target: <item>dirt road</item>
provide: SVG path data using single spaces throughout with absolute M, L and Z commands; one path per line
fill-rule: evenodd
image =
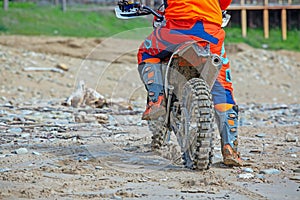
M 239 136 L 241 154 L 248 166 L 238 168 L 229 168 L 223 165 L 219 146 L 219 138 L 217 138 L 213 166 L 207 171 L 193 171 L 183 168 L 175 138 L 172 138 L 173 143 L 158 152 L 152 152 L 150 148 L 151 135 L 145 122 L 140 119 L 144 106 L 145 92 L 137 74 L 135 54 L 140 41 L 111 38 L 107 39 L 86 39 L 12 36 L 0 36 L 0 146 L 0 199 L 7 199 L 273 199 L 298 199 L 300 192 L 300 145 L 298 140 L 300 127 L 300 78 L 300 53 L 283 51 L 272 51 L 253 49 L 243 44 L 226 46 L 233 67 L 232 71 L 235 87 L 236 99 L 241 107 Z M 102 108 L 81 107 L 75 108 L 61 105 L 75 89 L 79 80 L 84 80 L 87 87 L 93 88 L 115 104 Z

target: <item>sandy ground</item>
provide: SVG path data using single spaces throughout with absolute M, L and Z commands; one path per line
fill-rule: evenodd
M 150 148 L 151 135 L 145 121 L 139 120 L 144 106 L 145 91 L 136 71 L 136 51 L 141 41 L 112 38 L 104 39 L 89 39 L 46 37 L 0 36 L 0 146 L 0 199 L 7 199 L 299 199 L 300 189 L 300 146 L 298 141 L 300 126 L 300 78 L 300 53 L 284 51 L 270 51 L 251 48 L 244 44 L 232 45 L 227 46 L 228 54 L 232 64 L 232 72 L 236 98 L 241 107 L 239 136 L 241 154 L 247 166 L 239 168 L 228 168 L 222 164 L 218 138 L 217 138 L 213 165 L 208 171 L 194 171 L 183 168 L 176 142 L 158 152 L 152 152 Z M 73 108 L 60 105 L 74 90 L 80 80 L 84 80 L 87 86 L 93 88 L 106 97 L 110 101 L 119 102 L 102 109 L 86 107 Z M 64 70 L 57 66 L 65 66 Z

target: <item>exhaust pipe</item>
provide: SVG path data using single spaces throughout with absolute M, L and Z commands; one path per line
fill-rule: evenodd
M 221 57 L 215 54 L 213 54 L 212 57 L 211 61 L 213 66 L 218 67 L 220 69 L 222 65 L 222 59 L 220 58 Z

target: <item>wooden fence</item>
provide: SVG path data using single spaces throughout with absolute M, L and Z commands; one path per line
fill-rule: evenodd
M 300 11 L 300 0 L 232 0 L 232 2 L 228 9 L 232 11 L 239 11 L 241 18 L 242 36 L 247 38 L 247 12 L 257 10 L 263 11 L 263 16 L 262 18 L 263 22 L 264 36 L 267 40 L 269 37 L 269 10 L 281 10 L 281 23 L 282 39 L 285 40 L 287 39 L 287 14 L 288 10 L 295 10 Z M 111 5 L 112 4 L 116 4 L 117 0 L 68 0 L 68 2 L 87 3 L 92 3 L 90 2 L 96 3 L 107 4 Z M 61 3 L 63 11 L 66 11 L 67 5 L 67 0 L 50 0 L 48 1 L 57 4 Z M 153 6 L 155 3 L 159 3 L 163 0 L 142 0 L 143 3 Z M 3 10 L 7 10 L 9 6 L 9 0 L 3 0 Z
M 298 0 L 285 0 L 287 1 L 281 0 L 259 0 L 233 0 L 232 3 L 228 9 L 229 10 L 237 10 L 241 12 L 241 18 L 242 36 L 245 37 L 247 36 L 247 11 L 252 10 L 262 10 L 263 12 L 263 22 L 264 36 L 266 39 L 269 38 L 269 10 L 281 10 L 281 25 L 282 39 L 285 40 L 287 39 L 287 10 L 300 10 L 300 1 Z

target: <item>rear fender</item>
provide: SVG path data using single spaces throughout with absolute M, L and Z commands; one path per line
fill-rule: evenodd
M 200 43 L 195 41 L 191 42 L 187 42 L 178 47 L 169 59 L 168 64 L 164 66 L 165 70 L 165 80 L 164 78 L 165 91 L 166 97 L 168 94 L 168 87 L 170 83 L 169 77 L 177 77 L 175 76 L 171 76 L 175 73 L 180 73 L 176 70 L 173 70 L 177 67 L 195 67 L 200 75 L 207 83 L 210 89 L 211 89 L 219 73 L 219 71 L 222 65 L 222 60 L 218 55 L 210 53 L 210 48 L 209 43 L 205 41 Z M 192 78 L 197 78 L 196 76 Z

